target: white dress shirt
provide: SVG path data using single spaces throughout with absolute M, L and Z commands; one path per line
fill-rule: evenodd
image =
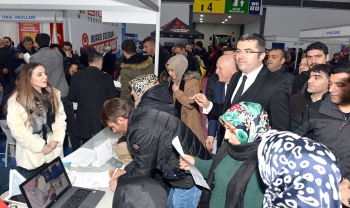
M 243 76 L 246 75 L 247 77 L 242 94 L 253 84 L 257 76 L 263 67 L 263 64 L 261 64 L 261 66 L 252 72 L 248 74 L 242 73 L 242 74 L 240 78 L 232 95 L 231 96 L 231 103 L 239 87 L 242 82 Z M 211 110 L 213 106 L 212 102 L 211 101 L 208 107 L 209 108 L 203 108 L 203 111 L 201 111 L 205 114 L 208 114 Z

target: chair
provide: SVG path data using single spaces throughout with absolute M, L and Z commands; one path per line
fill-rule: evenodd
M 5 155 L 5 159 L 4 163 L 6 168 L 8 164 L 8 152 L 9 154 L 10 145 L 14 146 L 12 147 L 10 152 L 12 157 L 15 157 L 14 152 L 15 147 L 16 143 L 15 139 L 12 136 L 6 120 L 0 120 L 0 125 L 1 129 L 5 132 L 6 138 Z

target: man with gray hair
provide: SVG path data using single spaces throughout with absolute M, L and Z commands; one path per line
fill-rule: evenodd
M 234 74 L 231 79 L 227 88 L 227 92 L 224 103 L 220 104 L 209 102 L 203 94 L 197 94 L 192 97 L 203 109 L 203 113 L 214 116 L 219 116 L 226 112 L 232 105 L 243 101 L 259 103 L 267 111 L 270 122 L 270 126 L 274 129 L 283 130 L 290 130 L 290 93 L 287 85 L 284 80 L 274 73 L 270 72 L 263 64 L 262 62 L 265 56 L 265 40 L 261 35 L 253 33 L 255 34 L 245 34 L 240 37 L 238 41 L 235 59 L 240 71 Z M 224 130 L 223 129 L 218 137 L 218 146 L 220 146 L 224 135 L 223 136 Z

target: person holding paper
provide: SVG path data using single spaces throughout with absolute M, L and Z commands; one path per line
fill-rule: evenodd
M 12 135 L 16 141 L 16 161 L 17 165 L 28 170 L 33 170 L 41 166 L 45 163 L 50 162 L 58 156 L 63 157 L 63 149 L 62 147 L 65 135 L 66 123 L 65 121 L 66 117 L 60 97 L 60 92 L 49 84 L 47 78 L 44 67 L 38 63 L 30 63 L 23 66 L 18 83 L 17 87 L 8 101 L 7 116 L 7 123 Z
M 113 132 L 117 132 L 126 136 L 126 141 L 129 149 L 134 158 L 123 170 L 118 170 L 114 169 L 110 171 L 110 176 L 111 180 L 109 184 L 112 191 L 116 190 L 117 180 L 122 180 L 126 177 L 128 178 L 132 177 L 143 176 L 152 177 L 156 169 L 160 171 L 164 179 L 172 185 L 168 200 L 168 204 L 170 208 L 174 207 L 195 208 L 197 205 L 201 191 L 196 185 L 191 175 L 180 169 L 178 161 L 179 153 L 172 147 L 172 141 L 177 135 L 181 143 L 184 153 L 194 155 L 204 160 L 209 160 L 211 157 L 206 149 L 191 130 L 179 119 L 167 113 L 153 109 L 141 108 L 132 109 L 125 99 L 115 98 L 105 102 L 101 112 L 101 120 L 104 125 L 108 125 Z
M 260 135 L 270 129 L 269 124 L 268 115 L 261 105 L 257 103 L 247 102 L 241 102 L 231 106 L 227 112 L 218 118 L 226 130 L 224 139 L 226 140 L 218 151 L 214 159 L 208 161 L 195 157 L 189 155 L 185 155 L 185 159 L 189 161 L 192 165 L 195 165 L 206 179 L 211 190 L 203 190 L 198 207 L 202 208 L 207 207 L 227 207 L 242 208 L 261 207 L 263 202 L 264 192 L 266 187 L 263 182 L 259 174 L 257 156 L 257 150 L 261 140 Z M 189 172 L 189 165 L 185 160 L 180 157 L 180 168 Z

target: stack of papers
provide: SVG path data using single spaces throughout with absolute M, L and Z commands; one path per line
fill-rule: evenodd
M 75 176 L 74 186 L 85 188 L 96 188 L 96 189 L 100 187 L 109 187 L 109 182 L 110 180 L 109 175 L 109 171 L 105 171 L 103 172 L 77 172 Z
M 73 167 L 77 167 L 81 166 L 82 167 L 86 167 L 92 162 L 93 156 L 93 149 L 81 148 L 78 149 L 62 159 L 63 162 L 71 162 L 71 166 Z

